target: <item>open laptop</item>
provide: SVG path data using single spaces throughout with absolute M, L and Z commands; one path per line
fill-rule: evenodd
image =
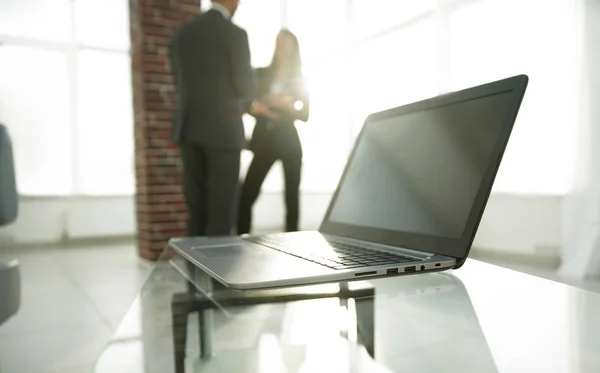
M 169 246 L 224 285 L 239 290 L 292 286 L 422 273 L 459 268 L 466 259 L 473 241 L 528 83 L 527 76 L 522 75 L 451 93 L 370 115 L 366 120 L 318 231 L 232 237 L 204 237 L 174 238 L 169 241 Z

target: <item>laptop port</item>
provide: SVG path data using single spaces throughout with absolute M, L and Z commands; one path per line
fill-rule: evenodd
M 425 270 L 425 265 L 421 265 L 420 270 L 423 271 Z
M 404 270 L 404 272 L 414 272 L 416 271 L 416 267 L 414 266 L 408 266 L 410 267 L 406 267 Z
M 362 276 L 373 275 L 377 274 L 377 271 L 371 271 L 367 272 L 361 272 L 355 273 L 355 276 Z
M 391 269 L 387 269 L 387 274 L 397 274 L 399 272 L 398 268 L 389 268 Z

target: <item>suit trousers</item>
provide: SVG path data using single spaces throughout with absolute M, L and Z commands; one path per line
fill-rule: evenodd
M 208 149 L 204 146 L 192 144 L 180 144 L 183 168 L 184 191 L 189 214 L 187 229 L 188 236 L 222 236 L 231 235 L 237 219 L 237 207 L 239 183 L 240 161 L 240 151 Z

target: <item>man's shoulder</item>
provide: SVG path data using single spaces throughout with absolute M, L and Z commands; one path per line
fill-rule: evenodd
M 233 34 L 237 37 L 242 38 L 246 38 L 248 37 L 247 33 L 244 29 L 237 25 L 231 22 L 232 30 Z
M 269 74 L 270 70 L 268 66 L 264 66 L 266 67 L 259 67 L 254 69 L 254 71 L 257 77 L 261 78 L 263 77 L 267 77 Z
M 247 37 L 247 32 L 242 28 L 231 21 L 226 19 L 222 15 L 212 9 L 194 18 L 193 22 L 197 24 L 209 24 L 213 27 L 218 27 L 221 31 L 226 30 L 230 31 L 233 35 Z
M 248 36 L 246 31 L 223 17 L 222 15 L 215 11 L 208 11 L 194 17 L 183 23 L 175 33 L 174 38 L 176 40 L 186 36 L 201 34 L 205 35 L 207 30 L 210 30 L 210 34 L 215 38 L 222 40 L 228 40 L 228 43 L 234 40 L 239 41 L 244 39 L 247 40 Z
M 198 15 L 186 20 L 179 25 L 175 31 L 173 35 L 174 39 L 178 39 L 190 32 L 194 29 L 194 25 L 199 21 L 200 15 Z
M 225 26 L 229 22 L 222 17 L 221 15 L 214 11 L 207 11 L 194 16 L 186 22 L 188 28 L 195 28 L 196 26 L 203 25 L 211 27 L 217 27 L 220 25 Z M 185 23 L 183 27 L 186 27 Z
M 230 23 L 235 31 L 241 34 L 245 34 L 247 33 L 244 29 L 233 22 L 230 22 Z

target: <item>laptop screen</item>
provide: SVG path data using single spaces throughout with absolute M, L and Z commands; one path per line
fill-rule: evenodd
M 504 93 L 416 112 L 372 122 L 367 125 L 350 164 L 344 182 L 341 186 L 330 216 L 331 221 L 355 225 L 428 234 L 453 238 L 461 237 L 475 198 L 481 183 L 507 112 L 511 97 L 508 93 Z
M 487 199 L 522 98 L 526 81 L 521 89 L 512 90 L 504 86 L 482 88 L 484 92 L 455 93 L 373 115 L 367 120 L 330 206 L 321 232 L 338 234 L 373 241 L 398 245 L 423 251 L 460 257 L 466 255 Z M 436 244 L 447 243 L 454 240 L 454 244 L 437 251 Z

